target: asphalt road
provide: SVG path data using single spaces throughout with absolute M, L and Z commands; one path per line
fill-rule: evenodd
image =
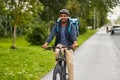
M 113 34 L 115 35 L 111 35 L 111 38 L 116 47 L 117 51 L 117 55 L 120 59 L 120 34 Z
M 111 37 L 116 46 L 119 51 L 120 51 L 120 34 L 115 34 L 117 35 L 112 35 Z
M 120 80 L 120 62 L 119 53 L 120 53 L 118 49 L 119 48 L 120 48 L 119 46 L 117 46 L 115 45 L 119 43 L 115 43 L 116 42 L 114 38 L 116 36 L 111 36 L 107 34 L 106 35 L 105 28 L 103 28 L 101 29 L 94 35 L 90 38 L 80 47 L 74 52 L 74 80 Z M 41 79 L 44 80 L 52 80 L 52 71 L 50 72 L 43 78 Z M 119 42 L 119 40 L 117 41 Z

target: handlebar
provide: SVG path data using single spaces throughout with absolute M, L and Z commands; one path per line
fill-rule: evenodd
M 57 47 L 58 49 L 67 48 L 69 50 L 73 48 L 71 46 L 67 47 L 64 46 L 60 47 L 48 46 L 50 47 L 48 47 L 44 50 L 53 50 L 51 49 L 55 50 Z

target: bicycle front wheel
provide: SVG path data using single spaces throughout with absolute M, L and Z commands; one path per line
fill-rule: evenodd
M 64 64 L 62 67 L 62 80 L 66 80 L 66 63 L 65 60 L 63 64 Z
M 53 80 L 62 80 L 62 66 L 59 64 L 57 64 L 54 69 L 53 74 Z

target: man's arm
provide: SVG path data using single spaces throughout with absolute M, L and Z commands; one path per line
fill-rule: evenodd
M 47 48 L 48 45 L 52 40 L 56 33 L 56 24 L 52 29 L 52 30 L 49 36 L 46 41 L 42 47 L 43 48 Z
M 56 27 L 55 25 L 52 29 L 52 30 L 49 36 L 46 41 L 48 44 L 51 42 L 54 37 L 56 33 Z
M 45 42 L 43 46 L 42 44 L 42 48 L 47 48 L 48 46 L 48 42 Z
M 78 47 L 77 38 L 77 32 L 75 26 L 73 24 L 72 29 L 72 33 L 71 37 L 72 35 L 73 44 L 72 45 L 73 49 L 77 48 Z

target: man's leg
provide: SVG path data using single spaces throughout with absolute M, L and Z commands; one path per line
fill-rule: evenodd
M 68 80 L 74 80 L 74 73 L 73 66 L 74 68 L 73 63 L 73 50 L 66 50 L 66 60 L 68 68 Z
M 57 48 L 55 50 L 55 59 L 57 59 L 59 54 L 59 51 L 61 51 Z M 64 46 L 62 44 L 58 44 L 57 47 L 61 47 Z M 63 50 L 62 49 L 62 51 L 63 51 Z

